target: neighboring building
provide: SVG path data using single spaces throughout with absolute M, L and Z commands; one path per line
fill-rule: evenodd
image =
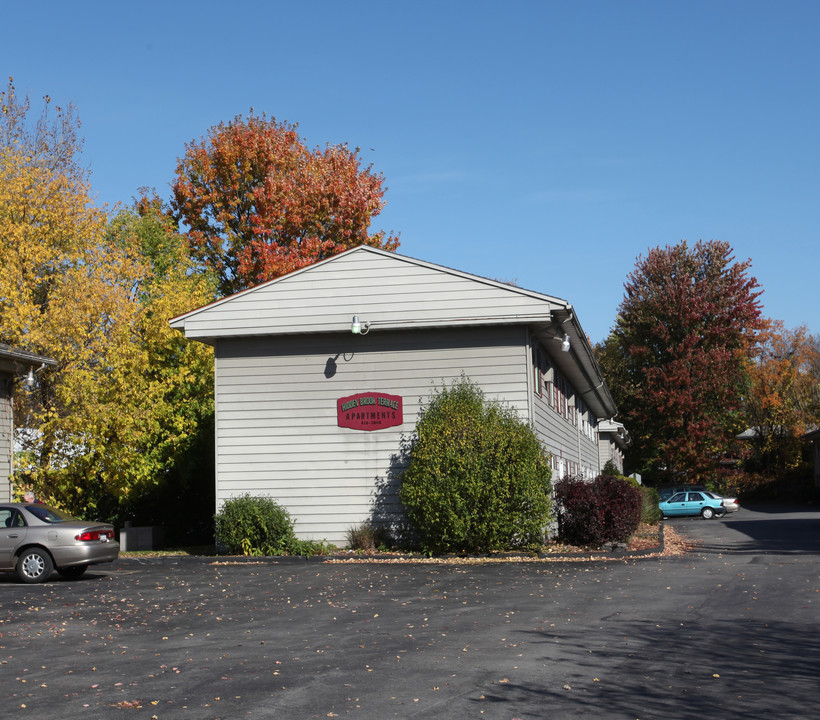
M 14 349 L 0 342 L 0 502 L 8 502 L 12 496 L 11 478 L 13 471 L 14 428 L 13 423 L 13 401 L 15 378 L 24 378 L 31 370 L 32 374 L 42 367 L 57 365 L 54 360 L 20 350 Z
M 488 398 L 505 401 L 533 426 L 553 458 L 554 478 L 569 474 L 594 477 L 602 465 L 597 432 L 600 420 L 612 418 L 617 410 L 572 306 L 564 300 L 365 246 L 359 247 L 175 318 L 170 323 L 189 338 L 215 346 L 216 504 L 243 493 L 271 496 L 290 510 L 299 537 L 345 544 L 346 530 L 374 517 L 389 517 L 400 508 L 395 494 L 403 441 L 413 432 L 420 407 L 438 387 L 465 375 L 482 388 Z
M 629 434 L 623 424 L 610 419 L 598 422 L 598 434 L 599 464 L 601 469 L 610 459 L 619 470 L 623 473 L 624 459 L 624 454 L 631 441 Z
M 814 485 L 820 489 L 820 429 L 815 429 L 804 436 L 807 440 L 811 442 L 813 449 L 813 471 Z

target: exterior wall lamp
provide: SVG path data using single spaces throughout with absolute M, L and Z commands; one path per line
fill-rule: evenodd
M 570 339 L 569 335 L 565 333 L 562 338 L 560 335 L 550 336 L 552 339 L 557 341 L 561 343 L 561 352 L 569 352 L 571 345 Z
M 357 315 L 354 315 L 352 320 L 351 329 L 351 333 L 355 335 L 364 335 L 368 333 L 370 328 L 370 323 L 366 321 L 362 323 Z
M 29 370 L 24 379 L 23 385 L 26 389 L 31 390 L 35 387 L 35 374 L 40 372 L 47 367 L 44 362 L 40 367 L 35 370 L 33 366 L 29 366 Z

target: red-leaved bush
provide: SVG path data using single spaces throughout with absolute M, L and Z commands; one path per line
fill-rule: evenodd
M 567 543 L 599 546 L 607 542 L 623 542 L 632 535 L 640 523 L 642 502 L 640 490 L 623 479 L 601 474 L 591 482 L 580 478 L 565 477 L 557 483 L 555 490 L 558 509 L 558 529 L 560 538 Z

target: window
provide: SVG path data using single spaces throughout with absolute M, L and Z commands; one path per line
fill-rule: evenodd
M 553 397 L 554 397 L 554 407 L 557 412 L 570 422 L 576 423 L 575 407 L 569 404 L 568 399 L 572 393 L 571 387 L 564 377 L 555 372 L 555 377 Z
M 534 383 L 533 385 L 535 394 L 539 397 L 543 397 L 543 375 L 545 371 L 545 367 L 546 361 L 538 345 L 533 348 L 533 361 Z
M 544 397 L 545 389 L 546 384 L 546 399 L 548 405 L 551 401 L 551 383 L 544 380 L 550 368 L 546 355 L 538 345 L 533 348 L 533 363 L 534 381 L 533 386 L 535 394 L 539 397 Z
M 594 439 L 593 436 L 592 427 L 590 421 L 590 416 L 585 404 L 579 397 L 576 402 L 580 418 L 580 427 L 583 434 L 590 439 Z
M 561 415 L 566 416 L 566 397 L 564 391 L 564 384 L 563 377 L 556 372 L 555 375 L 555 381 L 553 387 L 553 393 L 554 397 L 553 408 Z
M 7 528 L 24 527 L 25 523 L 20 512 L 13 508 L 4 508 L 0 510 L 0 528 Z

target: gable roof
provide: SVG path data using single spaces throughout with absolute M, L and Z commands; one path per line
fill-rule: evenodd
M 27 372 L 28 368 L 41 365 L 56 366 L 58 362 L 53 359 L 35 354 L 27 351 L 14 348 L 4 343 L 0 343 L 0 371 L 14 374 Z
M 592 354 L 592 350 L 570 304 L 564 300 L 504 283 L 368 246 L 359 246 L 327 259 L 196 309 L 170 320 L 171 327 L 183 331 L 188 338 L 212 344 L 219 338 L 335 332 L 349 332 L 353 315 L 372 328 L 400 330 L 518 324 L 528 326 L 543 342 L 555 364 L 580 391 L 585 402 L 600 417 L 609 417 L 615 414 L 615 406 Z M 561 353 L 551 338 L 565 333 L 570 336 L 571 353 Z
M 184 331 L 187 337 L 209 342 L 218 337 L 348 331 L 353 314 L 381 328 L 396 329 L 409 327 L 456 326 L 530 321 L 548 318 L 552 309 L 569 307 L 566 301 L 441 266 L 367 246 L 360 246 L 327 259 L 194 310 L 171 320 L 171 326 Z

